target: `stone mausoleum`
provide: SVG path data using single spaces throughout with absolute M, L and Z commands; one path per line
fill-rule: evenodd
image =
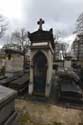
M 37 23 L 39 25 L 39 29 L 36 31 L 32 33 L 29 32 L 28 35 L 31 42 L 31 47 L 30 64 L 30 77 L 29 90 L 29 94 L 32 95 L 39 95 L 48 97 L 50 93 L 51 85 L 52 76 L 53 70 L 53 61 L 54 49 L 54 45 L 53 30 L 51 29 L 48 31 L 43 30 L 42 25 L 44 24 L 44 20 L 40 19 Z

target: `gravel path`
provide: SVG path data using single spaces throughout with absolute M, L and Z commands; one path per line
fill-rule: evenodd
M 83 123 L 83 110 L 72 109 L 63 107 L 50 104 L 37 102 L 33 102 L 29 100 L 19 99 L 17 99 L 16 102 L 16 109 L 18 113 L 18 120 L 20 124 L 21 125 L 79 125 L 79 123 Z

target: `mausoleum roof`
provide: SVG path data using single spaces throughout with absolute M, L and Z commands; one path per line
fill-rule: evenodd
M 49 31 L 42 30 L 38 30 L 32 33 L 28 33 L 28 36 L 30 40 L 32 43 L 34 42 L 38 43 L 36 42 L 49 42 L 50 41 L 52 45 L 53 49 L 54 47 L 54 40 L 52 30 L 51 28 Z
M 32 43 L 45 42 L 51 42 L 53 50 L 54 48 L 54 43 L 53 32 L 52 27 L 49 31 L 43 30 L 42 26 L 44 23 L 44 19 L 43 21 L 40 17 L 40 20 L 36 23 L 39 25 L 39 29 L 37 31 L 33 32 L 32 33 L 28 32 L 28 36 L 31 42 Z
M 18 54 L 23 55 L 23 52 L 22 52 L 18 50 L 9 49 L 5 49 L 5 53 L 8 54 Z

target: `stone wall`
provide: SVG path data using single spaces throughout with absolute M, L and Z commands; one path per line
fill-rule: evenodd
M 23 69 L 23 60 L 24 60 L 23 56 L 16 54 L 14 56 L 13 54 L 10 60 L 9 60 L 7 56 L 6 61 L 6 70 L 7 72 L 11 72 L 22 71 Z

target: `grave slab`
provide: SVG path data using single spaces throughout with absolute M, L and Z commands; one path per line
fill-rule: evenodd
M 17 113 L 15 111 L 15 98 L 17 94 L 17 92 L 11 89 L 1 86 L 0 87 L 0 125 L 14 125 L 14 124 L 16 121 Z

